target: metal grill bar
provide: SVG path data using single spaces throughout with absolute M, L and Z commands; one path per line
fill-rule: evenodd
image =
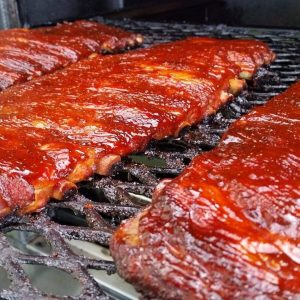
M 190 35 L 201 36 L 210 36 L 226 38 L 254 38 L 264 40 L 277 54 L 277 60 L 267 69 L 261 69 L 253 82 L 249 84 L 249 88 L 233 101 L 222 108 L 214 115 L 207 118 L 199 124 L 182 132 L 179 138 L 171 138 L 158 142 L 152 142 L 144 153 L 140 153 L 124 158 L 113 170 L 111 176 L 107 177 L 96 176 L 79 184 L 79 191 L 67 194 L 62 202 L 51 202 L 42 212 L 22 217 L 11 216 L 0 223 L 0 267 L 5 269 L 11 282 L 9 287 L 0 291 L 0 297 L 6 299 L 24 298 L 29 299 L 49 299 L 49 295 L 35 288 L 24 270 L 24 265 L 38 265 L 60 269 L 69 273 L 80 282 L 82 289 L 77 295 L 65 296 L 51 296 L 51 299 L 65 298 L 70 299 L 107 299 L 106 293 L 116 297 L 116 292 L 112 289 L 102 289 L 90 273 L 89 269 L 104 270 L 110 273 L 115 271 L 114 263 L 109 260 L 90 258 L 74 252 L 67 240 L 77 240 L 91 242 L 100 245 L 107 246 L 111 234 L 122 220 L 134 215 L 144 206 L 149 203 L 154 187 L 161 178 L 177 176 L 193 157 L 203 151 L 209 150 L 216 146 L 222 134 L 231 123 L 254 106 L 263 104 L 271 97 L 281 92 L 300 77 L 300 31 L 273 30 L 236 28 L 223 26 L 207 26 L 183 24 L 170 24 L 124 21 L 117 21 L 105 20 L 106 23 L 142 33 L 147 37 L 144 47 L 154 44 L 183 38 Z M 8 234 L 14 231 L 39 234 L 52 247 L 49 254 L 38 253 L 25 254 L 15 249 L 9 239 Z

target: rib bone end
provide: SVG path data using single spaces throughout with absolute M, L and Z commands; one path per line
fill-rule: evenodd
M 105 155 L 105 156 L 101 158 L 97 164 L 96 169 L 96 173 L 100 174 L 98 175 L 102 175 L 106 176 L 110 174 L 109 173 L 113 165 L 121 160 L 121 158 L 119 155 L 109 154 L 110 155 Z

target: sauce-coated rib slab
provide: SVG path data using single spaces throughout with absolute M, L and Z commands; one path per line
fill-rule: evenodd
M 151 139 L 161 139 L 167 136 L 176 135 L 182 127 L 196 122 L 214 111 L 243 87 L 246 82 L 238 77 L 250 78 L 259 66 L 270 63 L 274 59 L 274 55 L 266 45 L 258 41 L 249 41 L 235 40 L 229 41 L 205 38 L 192 38 L 186 40 L 160 45 L 147 49 L 138 50 L 127 54 L 105 57 L 96 55 L 62 70 L 21 85 L 10 88 L 0 94 L 0 215 L 4 215 L 12 211 L 29 212 L 43 207 L 50 197 L 60 199 L 65 191 L 75 187 L 75 183 L 88 177 L 95 172 L 103 175 L 107 174 L 111 166 L 123 156 L 133 152 L 143 150 Z
M 0 91 L 12 85 L 30 80 L 31 79 L 56 70 L 86 57 L 95 52 L 108 53 L 118 52 L 135 47 L 141 44 L 143 40 L 142 36 L 121 30 L 121 29 L 90 21 L 81 20 L 70 23 L 63 23 L 55 26 L 43 27 L 35 29 L 27 29 L 21 28 L 5 30 L 0 30 Z
M 218 147 L 195 158 L 178 178 L 158 184 L 152 205 L 136 217 L 123 223 L 114 235 L 111 244 L 111 250 L 120 274 L 134 285 L 148 298 L 175 299 L 298 299 L 300 292 L 300 105 L 300 81 L 282 94 L 272 99 L 264 106 L 257 108 L 231 125 Z

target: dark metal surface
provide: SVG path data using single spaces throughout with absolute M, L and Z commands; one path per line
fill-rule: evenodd
M 300 4 L 299 0 L 266 0 L 268 1 L 255 0 L 249 1 L 243 0 L 166 0 L 162 1 L 154 0 L 84 0 L 0 0 L 0 25 L 3 28 L 9 28 L 21 25 L 21 27 L 28 26 L 37 26 L 54 23 L 66 20 L 70 20 L 86 18 L 101 15 L 109 18 L 119 19 L 128 18 L 147 21 L 174 21 L 178 22 L 187 21 L 191 23 L 204 24 L 224 24 L 234 26 L 253 26 L 281 28 L 300 28 L 300 21 L 299 14 Z
M 0 0 L 0 28 L 7 28 L 20 27 L 20 21 L 17 0 Z
M 161 178 L 174 177 L 186 166 L 195 155 L 214 147 L 230 123 L 248 111 L 252 106 L 264 104 L 266 100 L 284 90 L 300 77 L 300 41 L 299 32 L 293 31 L 275 31 L 232 28 L 221 26 L 200 26 L 177 24 L 166 24 L 123 21 L 106 21 L 111 24 L 142 33 L 147 37 L 145 47 L 155 43 L 178 39 L 189 35 L 222 37 L 229 38 L 257 38 L 267 42 L 277 54 L 277 59 L 269 69 L 261 69 L 253 82 L 249 84 L 248 91 L 241 94 L 233 101 L 222 108 L 213 116 L 207 118 L 199 124 L 182 132 L 179 138 L 172 138 L 157 142 L 152 142 L 144 153 L 136 154 L 123 159 L 112 171 L 112 175 L 108 177 L 96 176 L 85 182 L 80 183 L 78 192 L 69 193 L 62 202 L 52 202 L 41 212 L 28 216 L 8 218 L 0 224 L 0 267 L 5 269 L 11 282 L 10 287 L 0 291 L 0 297 L 7 299 L 41 299 L 50 297 L 33 286 L 22 266 L 27 264 L 40 265 L 57 268 L 67 272 L 79 280 L 82 287 L 80 295 L 65 297 L 69 299 L 106 299 L 104 293 L 90 274 L 88 269 L 96 269 L 114 272 L 114 264 L 109 261 L 98 260 L 75 254 L 64 239 L 87 241 L 107 246 L 110 236 L 120 221 L 134 215 L 141 207 L 145 206 L 156 184 Z M 15 249 L 8 240 L 7 233 L 13 230 L 35 232 L 42 236 L 51 246 L 51 253 L 46 256 L 25 254 Z M 142 199 L 136 195 L 143 195 Z M 55 299 L 60 297 L 50 296 Z
M 38 26 L 46 24 L 52 24 L 60 21 L 88 18 L 97 15 L 101 15 L 108 11 L 113 11 L 121 9 L 124 7 L 123 0 L 103 0 L 99 1 L 95 0 L 42 0 L 13 0 L 18 2 L 20 21 L 22 27 L 27 26 Z M 11 0 L 3 0 L 6 1 L 13 1 Z

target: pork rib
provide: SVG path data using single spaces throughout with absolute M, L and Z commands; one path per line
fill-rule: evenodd
M 161 139 L 167 136 L 176 135 L 182 127 L 195 122 L 213 112 L 243 86 L 244 81 L 238 78 L 240 73 L 247 72 L 250 77 L 259 66 L 274 59 L 274 55 L 265 44 L 257 41 L 227 41 L 203 38 L 193 38 L 185 40 L 157 46 L 152 48 L 139 50 L 126 54 L 107 57 L 96 55 L 54 73 L 3 91 L 0 95 L 0 216 L 15 211 L 22 213 L 34 211 L 43 207 L 50 197 L 60 199 L 65 191 L 75 187 L 75 183 L 88 177 L 95 172 L 103 175 L 107 174 L 111 166 L 123 156 L 136 151 L 141 151 L 151 139 Z
M 71 23 L 66 22 L 55 26 L 32 29 L 12 29 L 0 31 L 0 91 L 14 84 L 23 82 L 63 67 L 86 57 L 95 52 L 108 53 L 119 52 L 140 45 L 143 40 L 141 35 L 130 33 L 117 28 L 91 21 L 82 20 Z
M 178 178 L 158 184 L 152 205 L 136 217 L 124 222 L 114 235 L 111 244 L 111 251 L 117 265 L 118 272 L 146 296 L 150 298 L 173 299 L 297 299 L 300 293 L 300 108 L 300 81 L 285 92 L 269 101 L 265 106 L 257 108 L 231 126 L 218 147 L 211 151 L 197 156 Z

